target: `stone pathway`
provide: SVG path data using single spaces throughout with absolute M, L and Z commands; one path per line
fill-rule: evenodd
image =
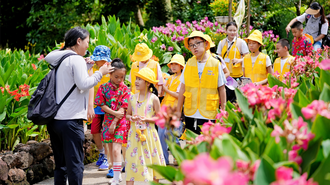
M 83 185 L 107 185 L 110 179 L 108 178 L 106 178 L 107 171 L 98 171 L 98 167 L 95 164 L 95 162 L 84 166 L 85 167 L 83 181 Z M 41 185 L 52 185 L 54 184 L 54 180 L 55 179 L 51 178 L 38 183 L 36 184 Z M 149 183 L 141 182 L 137 182 L 133 185 L 146 185 Z M 173 164 L 173 156 L 170 154 L 169 158 L 170 164 Z M 160 180 L 160 183 L 165 183 L 169 184 L 170 183 L 166 180 Z M 119 184 L 121 185 L 125 185 L 127 181 L 123 181 Z M 181 146 L 185 146 L 185 142 L 181 141 L 180 142 Z M 122 173 L 122 178 L 125 179 L 125 173 Z

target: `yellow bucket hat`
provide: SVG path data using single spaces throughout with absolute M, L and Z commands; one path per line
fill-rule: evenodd
M 190 50 L 188 46 L 189 46 L 188 42 L 189 38 L 198 37 L 200 37 L 207 41 L 208 41 L 206 36 L 203 32 L 199 31 L 193 31 L 189 36 L 184 39 L 184 44 L 187 49 Z M 208 44 L 206 50 L 209 50 L 210 46 L 210 44 Z
M 132 59 L 135 61 L 145 61 L 151 58 L 153 54 L 153 53 L 151 49 L 150 50 L 147 44 L 143 43 L 140 43 L 136 45 L 135 50 L 132 56 Z
M 262 33 L 258 30 L 254 30 L 249 36 L 249 37 L 244 40 L 248 43 L 248 39 L 249 40 L 255 41 L 261 44 L 262 45 L 263 45 L 262 38 Z
M 135 75 L 140 78 L 150 83 L 155 84 L 159 81 L 157 79 L 156 81 L 156 76 L 154 72 L 149 68 L 147 67 L 142 68 L 139 72 L 135 72 Z
M 185 60 L 183 56 L 179 54 L 175 54 L 172 58 L 171 60 L 167 65 L 169 68 L 170 66 L 171 65 L 169 64 L 176 63 L 182 66 L 183 67 L 185 67 Z
M 215 47 L 215 45 L 210 36 L 206 34 L 205 35 L 207 38 L 207 40 L 210 44 L 210 48 Z

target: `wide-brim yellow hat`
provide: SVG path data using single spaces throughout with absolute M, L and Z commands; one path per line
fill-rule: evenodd
M 184 44 L 187 49 L 190 50 L 188 46 L 189 46 L 188 41 L 190 38 L 196 37 L 200 37 L 204 39 L 206 41 L 207 41 L 207 37 L 206 36 L 203 32 L 199 31 L 193 31 L 189 36 L 184 39 Z M 210 44 L 208 44 L 206 48 L 206 50 L 209 50 L 210 46 Z
M 143 43 L 140 43 L 136 45 L 135 50 L 132 56 L 132 59 L 135 61 L 145 61 L 151 58 L 153 54 L 153 51 L 149 48 L 147 44 Z
M 206 34 L 205 35 L 207 38 L 207 40 L 210 44 L 210 48 L 215 47 L 215 45 L 212 40 L 210 36 Z
M 258 30 L 254 30 L 249 36 L 249 37 L 245 39 L 245 40 L 247 44 L 249 39 L 250 40 L 255 41 L 261 44 L 262 45 L 263 45 L 262 38 L 262 33 Z
M 185 67 L 185 60 L 183 56 L 179 54 L 175 54 L 172 58 L 171 60 L 167 65 L 169 68 L 170 66 L 171 65 L 169 64 L 176 63 L 182 66 L 183 67 Z
M 139 72 L 135 72 L 135 75 L 140 78 L 150 83 L 154 84 L 158 83 L 158 80 L 156 80 L 156 76 L 154 72 L 149 68 L 147 67 L 142 68 Z

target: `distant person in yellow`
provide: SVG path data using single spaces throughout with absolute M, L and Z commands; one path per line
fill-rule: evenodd
M 134 53 L 132 56 L 132 59 L 134 62 L 131 69 L 129 77 L 129 81 L 131 82 L 131 90 L 132 94 L 136 94 L 136 88 L 135 84 L 136 78 L 135 72 L 139 72 L 142 68 L 147 67 L 151 69 L 156 75 L 156 79 L 158 80 L 158 86 L 156 86 L 156 87 L 158 91 L 158 95 L 161 96 L 162 94 L 162 90 L 164 82 L 163 83 L 163 78 L 161 69 L 159 63 L 151 59 L 153 52 L 151 49 L 149 49 L 148 45 L 144 43 L 140 43 L 136 45 Z
M 167 65 L 171 70 L 174 74 L 170 76 L 163 88 L 166 94 L 161 104 L 161 106 L 165 105 L 175 107 L 173 106 L 177 106 L 178 99 L 181 83 L 179 79 L 181 75 L 182 70 L 183 70 L 185 65 L 185 61 L 183 56 L 179 54 L 175 54 Z M 163 128 L 158 127 L 158 133 L 161 145 L 162 145 L 163 152 L 166 164 L 167 165 L 169 165 L 169 153 L 167 149 L 168 146 L 165 140 L 168 139 L 166 135 L 168 135 L 165 133 L 170 132 L 170 131 L 165 128 L 161 129 Z M 178 138 L 176 138 L 176 142 L 180 147 L 180 144 Z M 174 163 L 176 163 L 175 159 L 174 158 Z
M 278 72 L 280 76 L 279 78 L 282 82 L 283 78 L 283 75 L 288 72 L 290 72 L 290 65 L 294 59 L 294 57 L 289 54 L 290 46 L 290 44 L 288 40 L 286 39 L 281 39 L 277 42 L 275 51 L 278 55 L 280 57 L 276 59 L 274 63 L 274 71 L 275 73 Z
M 91 88 L 89 92 L 88 115 L 87 114 L 88 121 L 91 121 L 91 134 L 93 135 L 93 139 L 99 151 L 100 152 L 98 161 L 96 163 L 97 166 L 99 166 L 99 170 L 108 170 L 109 165 L 107 159 L 107 154 L 108 154 L 103 146 L 101 139 L 102 122 L 103 122 L 104 117 L 104 113 L 101 108 L 101 107 L 94 105 L 94 99 L 98 90 L 99 86 L 103 84 L 108 82 L 110 79 L 110 74 L 105 74 L 102 78 L 100 82 L 93 88 Z M 90 68 L 89 75 L 91 75 L 107 62 L 111 62 L 110 55 L 111 57 L 111 52 L 109 48 L 108 47 L 103 45 L 99 45 L 94 48 L 93 55 L 89 58 L 95 62 L 95 64 L 91 70 Z
M 188 60 L 180 78 L 181 83 L 178 100 L 177 113 L 180 118 L 181 114 L 181 110 L 184 101 L 184 110 L 186 127 L 196 133 L 200 135 L 200 129 L 199 125 L 202 125 L 209 120 L 214 122 L 219 106 L 219 98 L 221 102 L 221 109 L 225 110 L 226 98 L 225 86 L 226 80 L 220 62 L 209 54 L 207 51 L 210 47 L 210 43 L 207 41 L 207 37 L 200 31 L 193 31 L 190 35 L 184 39 L 184 46 L 191 51 L 194 56 Z M 196 128 L 195 127 L 195 122 L 197 123 Z
M 217 50 L 217 52 L 215 52 L 223 58 L 230 73 L 230 76 L 236 79 L 243 76 L 243 71 L 242 67 L 243 57 L 249 53 L 249 50 L 247 45 L 245 41 L 244 40 L 237 37 L 237 32 L 238 28 L 236 23 L 234 22 L 229 22 L 226 26 L 226 31 L 227 37 L 219 42 Z
M 243 75 L 246 77 L 251 78 L 252 82 L 256 84 L 257 85 L 265 85 L 269 82 L 268 81 L 267 77 L 268 73 L 273 74 L 272 64 L 270 58 L 267 54 L 261 53 L 261 46 L 263 45 L 262 38 L 262 33 L 258 30 L 254 30 L 247 39 L 245 39 L 248 44 L 249 49 L 251 53 L 246 55 L 244 58 L 243 63 Z

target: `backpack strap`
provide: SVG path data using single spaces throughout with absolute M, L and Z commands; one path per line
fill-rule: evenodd
M 67 53 L 61 57 L 61 58 L 56 66 L 51 65 L 53 70 L 54 68 L 55 70 L 55 77 L 56 79 L 57 70 L 63 61 L 65 59 L 70 56 L 74 55 L 78 55 L 77 54 L 70 52 L 71 53 Z M 76 84 L 74 84 L 71 88 L 69 92 L 66 95 L 61 101 L 58 105 L 58 107 L 59 109 L 62 105 L 71 94 L 76 87 Z M 56 96 L 56 83 L 55 85 L 55 98 Z

